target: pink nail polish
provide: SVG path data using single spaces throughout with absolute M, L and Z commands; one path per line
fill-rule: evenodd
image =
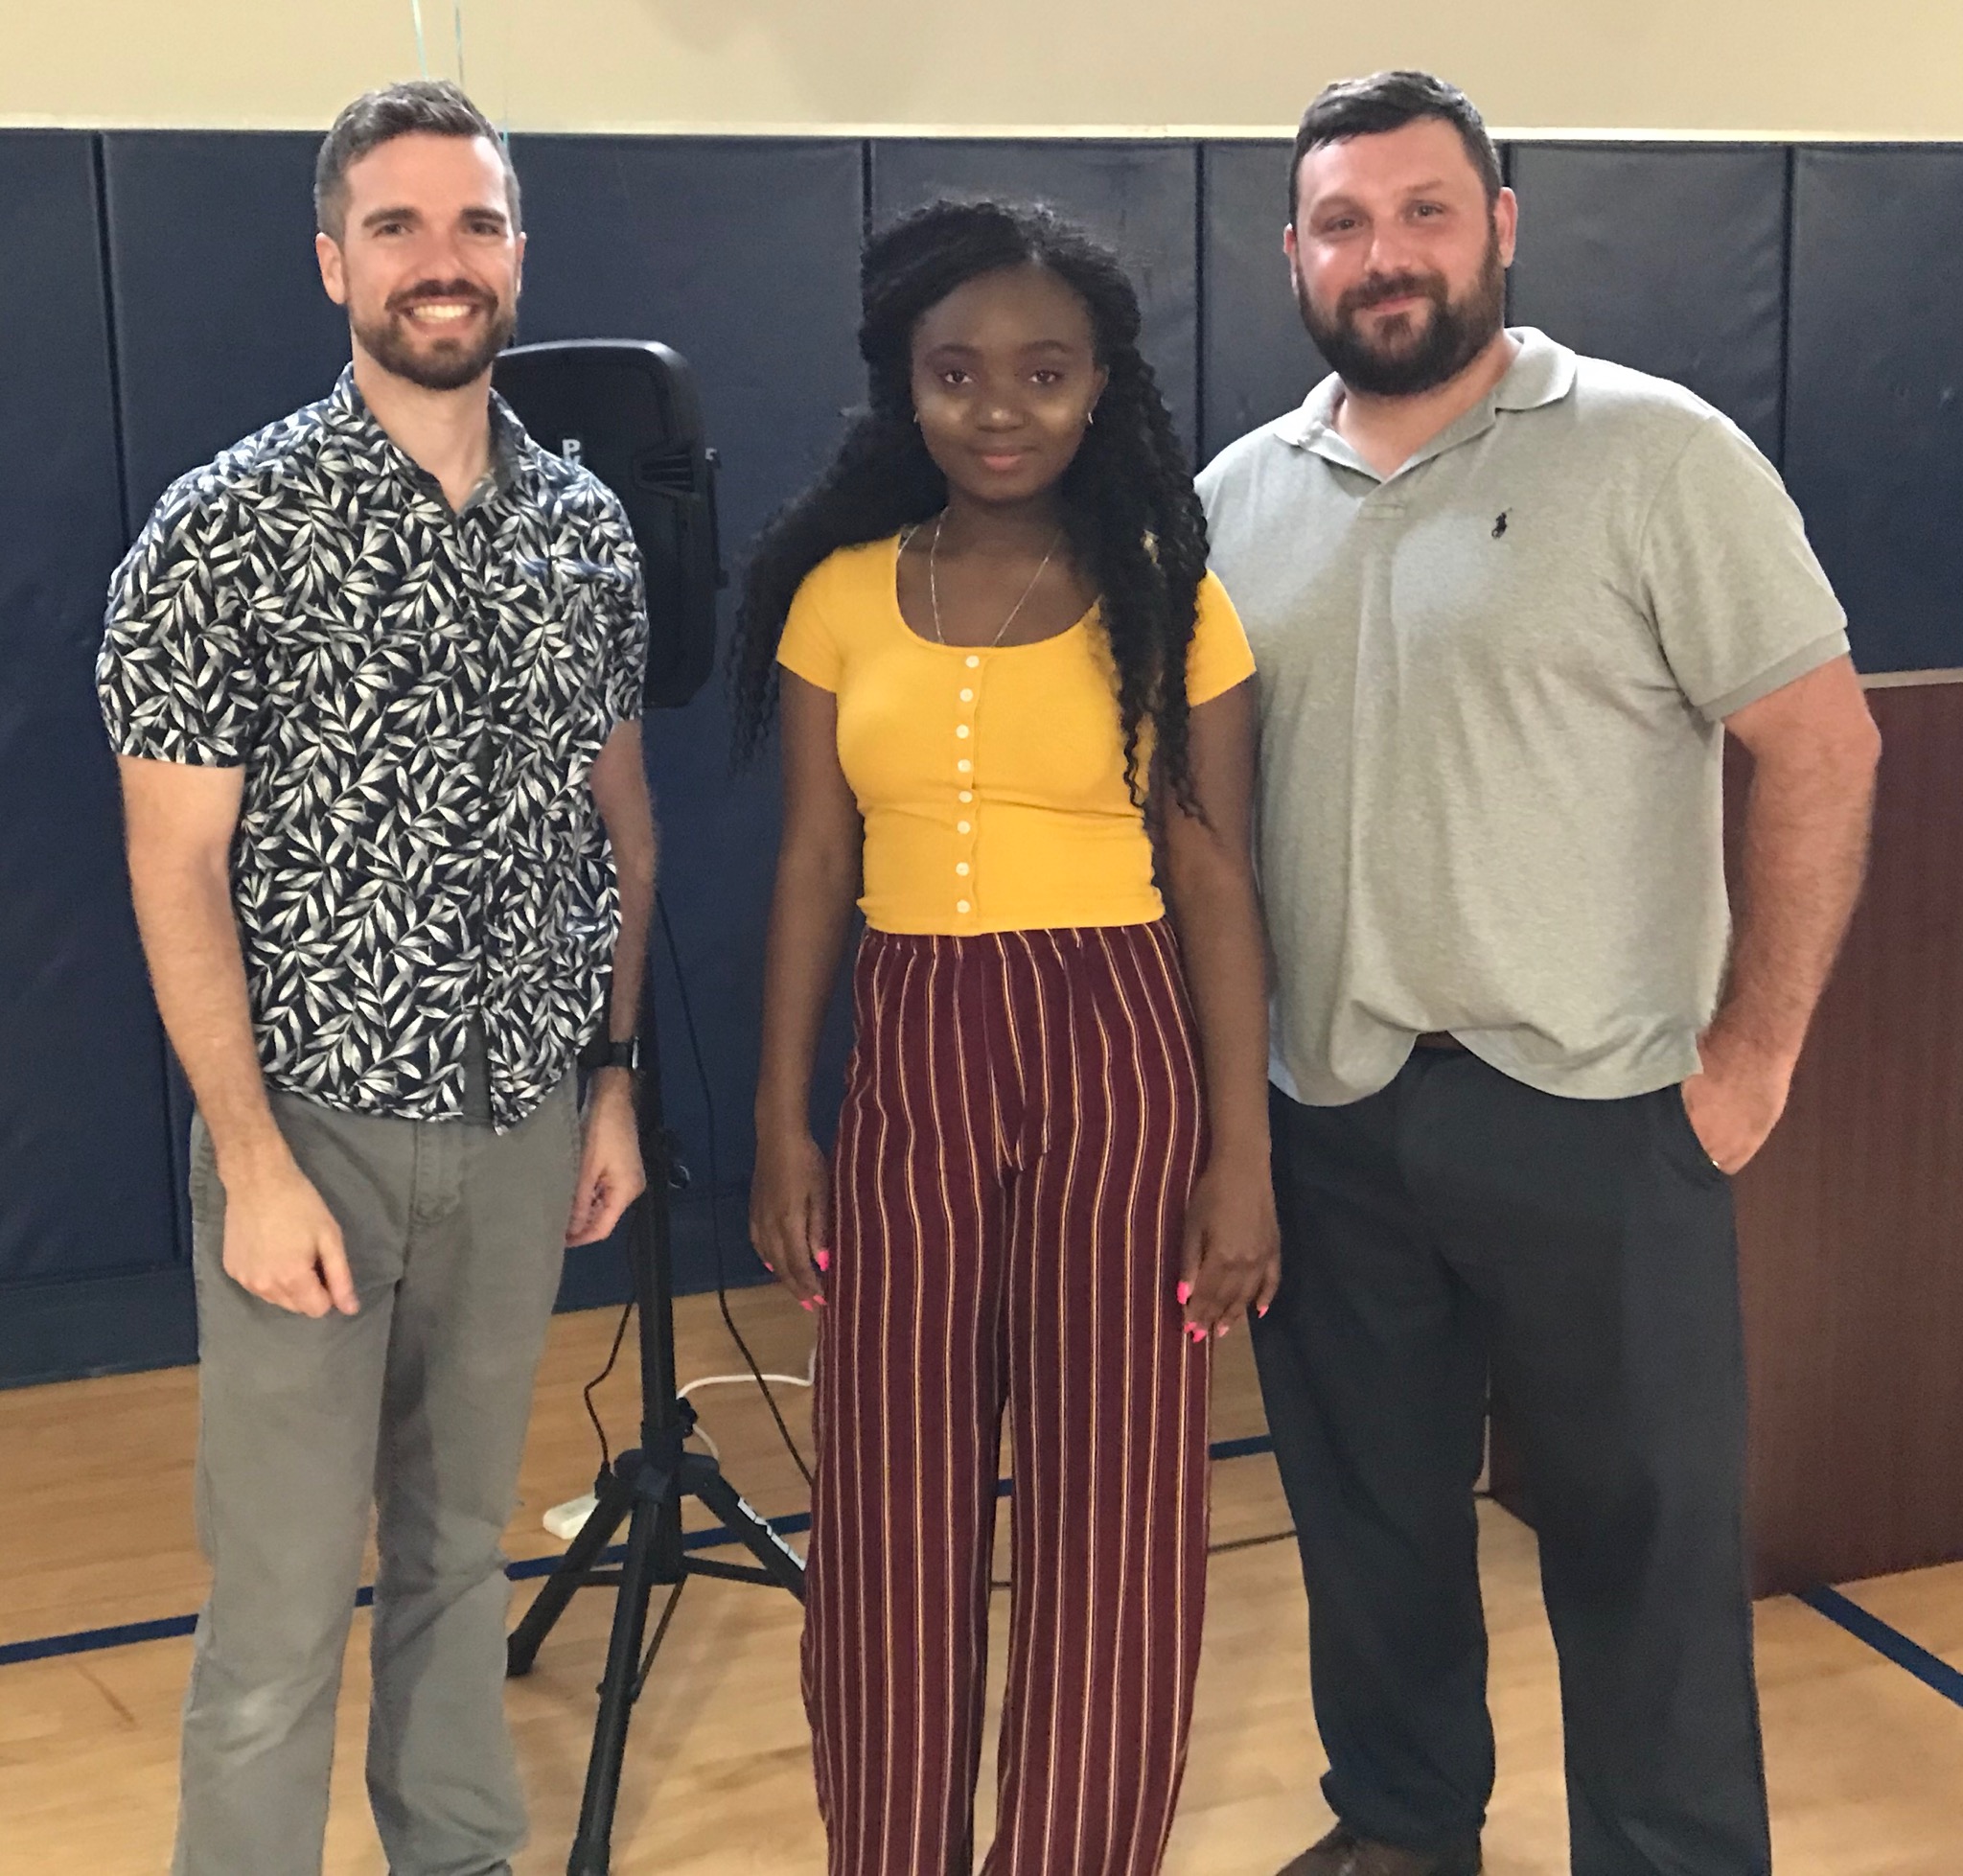
M 1232 1324 L 1221 1324 L 1216 1331 L 1216 1338 L 1223 1338 L 1230 1333 Z
M 814 1252 L 814 1261 L 820 1273 L 828 1271 L 831 1259 L 829 1251 L 820 1249 Z
M 811 1311 L 815 1306 L 815 1299 L 804 1299 L 800 1304 L 800 1308 L 807 1312 Z
M 1183 1281 L 1176 1287 L 1175 1294 L 1177 1302 L 1183 1307 L 1189 1302 L 1192 1292 L 1192 1284 Z
M 1260 1317 L 1264 1318 L 1268 1312 L 1271 1306 L 1264 1303 L 1259 1307 L 1257 1313 Z

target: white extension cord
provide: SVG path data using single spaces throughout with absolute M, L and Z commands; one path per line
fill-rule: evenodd
M 588 1493 L 550 1508 L 543 1517 L 543 1527 L 556 1538 L 567 1542 L 576 1537 L 597 1506 L 596 1494 Z M 685 1399 L 699 1389 L 727 1385 L 755 1385 L 758 1377 L 747 1371 L 739 1374 L 709 1376 L 692 1381 L 679 1391 L 679 1398 Z M 762 1377 L 764 1382 L 775 1385 L 811 1387 L 815 1375 L 816 1348 L 804 1377 L 773 1374 Z M 712 1438 L 698 1425 L 692 1437 L 701 1439 L 714 1458 L 720 1460 L 720 1451 Z

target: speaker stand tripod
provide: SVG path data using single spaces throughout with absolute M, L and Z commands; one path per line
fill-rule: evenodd
M 636 1107 L 647 1190 L 631 1211 L 629 1241 L 637 1313 L 642 1401 L 640 1446 L 620 1455 L 596 1484 L 597 1504 L 508 1641 L 508 1674 L 528 1674 L 541 1645 L 579 1588 L 597 1585 L 616 1586 L 616 1601 L 578 1827 L 567 1865 L 568 1876 L 606 1876 L 630 1718 L 687 1578 L 708 1576 L 780 1587 L 803 1600 L 803 1561 L 737 1493 L 713 1459 L 683 1448 L 695 1423 L 694 1410 L 676 1394 L 669 1199 L 673 1154 L 662 1121 L 654 1017 L 650 1008 L 643 1013 Z M 698 1498 L 757 1561 L 752 1566 L 689 1553 L 682 1544 L 681 1503 Z M 652 1590 L 658 1584 L 671 1592 L 652 1644 L 643 1647 Z M 623 1523 L 629 1528 L 624 1557 L 617 1567 L 603 1567 L 603 1555 Z

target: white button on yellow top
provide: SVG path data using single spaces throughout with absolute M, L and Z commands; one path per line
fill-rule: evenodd
M 961 790 L 958 796 L 958 799 L 964 804 L 971 802 L 973 799 L 972 792 L 967 790 Z
M 970 734 L 970 727 L 963 724 L 958 726 L 956 731 L 958 738 L 966 739 Z
M 968 668 L 979 668 L 981 661 L 979 656 L 971 654 L 965 659 L 965 663 Z
M 965 877 L 970 871 L 969 862 L 958 862 L 955 869 L 958 875 Z
M 958 761 L 957 766 L 958 772 L 964 774 L 970 772 L 972 768 L 972 762 L 966 758 L 962 758 Z
M 969 703 L 974 701 L 974 692 L 972 688 L 962 688 L 959 693 L 959 702 Z
M 971 822 L 964 820 L 958 822 L 958 832 L 964 835 L 971 831 Z
M 971 910 L 970 902 L 964 899 L 957 901 L 957 912 L 962 915 L 967 915 Z

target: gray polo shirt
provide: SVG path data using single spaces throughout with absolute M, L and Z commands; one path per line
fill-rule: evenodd
M 1285 1094 L 1318 1106 L 1360 1100 L 1392 1080 L 1421 1031 L 1450 1031 L 1490 1065 L 1542 1091 L 1590 1100 L 1635 1096 L 1686 1077 L 1721 984 L 1729 931 L 1721 845 L 1722 718 L 1847 651 L 1843 616 L 1776 473 L 1732 423 L 1679 386 L 1573 353 L 1526 328 L 1517 359 L 1493 394 L 1384 479 L 1331 427 L 1340 386 L 1329 378 L 1295 411 L 1231 445 L 1200 476 L 1216 570 L 1241 613 L 1257 660 L 1262 726 L 1258 852 L 1276 970 L 1271 1075 Z

